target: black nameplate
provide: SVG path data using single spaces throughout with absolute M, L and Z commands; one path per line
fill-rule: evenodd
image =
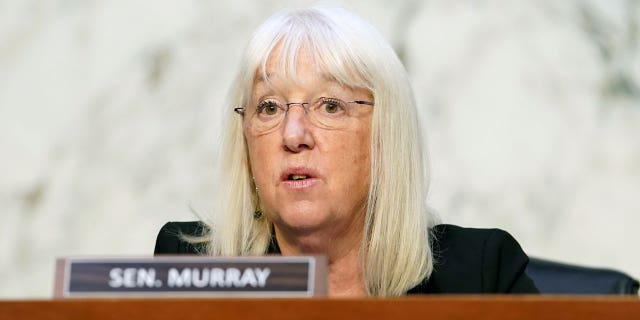
M 58 260 L 56 271 L 55 297 L 84 297 L 145 296 L 149 297 L 188 296 L 209 296 L 286 297 L 325 296 L 327 287 L 326 272 L 326 261 L 324 257 L 312 256 L 288 257 L 278 256 L 244 257 L 165 256 L 152 258 L 67 258 Z

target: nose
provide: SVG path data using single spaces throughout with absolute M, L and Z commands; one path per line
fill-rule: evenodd
M 314 149 L 315 143 L 311 130 L 310 132 L 310 125 L 305 114 L 306 111 L 303 105 L 299 103 L 291 104 L 289 105 L 289 109 L 283 121 L 283 147 L 287 150 L 294 153 L 298 153 L 304 150 Z

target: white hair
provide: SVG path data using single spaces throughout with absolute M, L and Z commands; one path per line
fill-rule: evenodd
M 281 12 L 269 18 L 255 32 L 241 59 L 240 69 L 231 89 L 228 104 L 223 112 L 226 119 L 219 166 L 219 189 L 216 195 L 213 216 L 205 221 L 211 231 L 204 238 L 208 253 L 214 255 L 254 255 L 266 253 L 272 236 L 272 224 L 266 218 L 254 219 L 253 214 L 258 206 L 258 202 L 248 157 L 241 116 L 232 112 L 234 107 L 247 107 L 256 77 L 261 71 L 266 80 L 266 64 L 269 59 L 279 59 L 282 73 L 295 80 L 296 75 L 296 59 L 301 47 L 309 48 L 317 65 L 343 86 L 368 89 L 374 98 L 370 148 L 371 158 L 371 177 L 366 210 L 361 257 L 364 279 L 368 294 L 372 296 L 400 296 L 429 276 L 433 269 L 433 256 L 430 245 L 430 229 L 435 222 L 425 202 L 428 186 L 426 159 L 423 154 L 421 132 L 413 93 L 404 67 L 386 40 L 366 21 L 342 8 L 312 7 Z M 277 44 L 279 56 L 271 57 Z

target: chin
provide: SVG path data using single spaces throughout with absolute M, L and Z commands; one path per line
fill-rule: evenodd
M 326 215 L 327 210 L 311 210 L 307 209 L 292 209 L 284 210 L 273 219 L 274 223 L 278 224 L 282 228 L 284 228 L 294 232 L 309 233 L 323 228 L 328 225 L 328 218 Z

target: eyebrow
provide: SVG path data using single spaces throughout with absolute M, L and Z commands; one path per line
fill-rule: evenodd
M 265 82 L 265 80 L 264 73 L 262 72 L 257 71 L 255 76 L 254 83 Z M 321 78 L 327 81 L 336 81 L 336 78 L 329 74 L 323 71 L 320 75 Z M 278 75 L 277 73 L 267 72 L 266 75 L 267 78 L 271 78 Z
M 256 71 L 256 75 L 254 79 L 254 83 L 259 82 L 264 82 L 265 80 L 264 73 L 262 72 Z M 271 75 L 271 73 L 267 73 L 266 76 L 268 79 Z

